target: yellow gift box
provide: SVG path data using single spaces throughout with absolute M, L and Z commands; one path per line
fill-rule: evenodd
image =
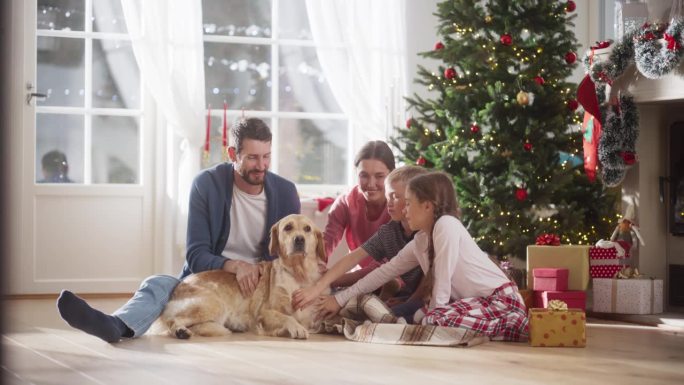
M 586 245 L 541 246 L 533 245 L 527 246 L 527 287 L 533 287 L 533 268 L 566 268 L 569 270 L 568 287 L 568 291 L 581 290 L 579 291 L 587 290 L 590 279 L 589 268 L 589 250 L 590 246 Z
M 534 308 L 529 310 L 529 341 L 531 346 L 536 347 L 586 347 L 586 317 L 583 309 L 567 309 L 567 305 L 563 301 L 554 300 L 549 304 L 550 308 Z

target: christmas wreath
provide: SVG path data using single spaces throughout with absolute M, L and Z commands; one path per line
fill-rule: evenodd
M 671 23 L 669 26 L 661 24 L 645 24 L 635 37 L 634 50 L 636 65 L 638 70 L 645 76 L 651 79 L 658 79 L 668 74 L 678 65 L 682 55 L 681 44 L 682 32 L 684 25 L 680 20 Z M 660 41 L 661 37 L 665 40 L 665 45 Z

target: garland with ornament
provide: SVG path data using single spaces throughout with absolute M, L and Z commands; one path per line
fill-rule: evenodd
M 610 187 L 614 187 L 620 184 L 624 178 L 628 169 L 636 162 L 636 153 L 635 148 L 638 135 L 638 114 L 636 105 L 632 95 L 620 95 L 617 102 L 608 106 L 607 111 L 603 114 L 605 121 L 598 145 L 598 158 L 601 164 L 601 176 L 604 184 Z
M 651 79 L 658 79 L 672 72 L 679 63 L 683 53 L 682 49 L 684 24 L 680 18 L 669 24 L 655 23 L 646 23 L 639 28 L 631 30 L 623 36 L 619 43 L 614 46 L 607 60 L 603 61 L 594 61 L 596 50 L 607 48 L 611 45 L 610 41 L 601 42 L 591 47 L 583 59 L 583 63 L 591 79 L 597 84 L 611 84 L 617 78 L 623 74 L 626 69 L 631 63 L 635 61 L 638 70 L 645 76 Z M 665 45 L 659 40 L 664 39 Z
M 670 24 L 654 23 L 647 23 L 626 33 L 618 43 L 613 46 L 607 60 L 596 61 L 596 51 L 609 48 L 612 41 L 599 42 L 591 47 L 582 60 L 588 75 L 578 89 L 578 101 L 585 107 L 585 111 L 598 121 L 599 139 L 593 154 L 586 154 L 587 147 L 585 142 L 585 160 L 597 155 L 600 163 L 601 178 L 606 186 L 613 187 L 619 185 L 625 177 L 627 171 L 637 160 L 635 147 L 638 136 L 638 115 L 636 105 L 632 96 L 625 92 L 600 107 L 597 102 L 605 100 L 607 86 L 611 86 L 616 79 L 621 76 L 630 64 L 634 62 L 639 72 L 651 79 L 659 79 L 673 71 L 679 64 L 683 54 L 682 43 L 684 24 L 681 19 L 674 19 Z M 590 177 L 593 170 L 586 169 Z M 590 133 L 585 132 L 585 141 Z
M 677 20 L 670 24 L 669 26 L 661 24 L 645 24 L 635 37 L 634 50 L 635 61 L 638 70 L 645 76 L 651 79 L 658 79 L 670 73 L 679 63 L 682 56 L 681 44 L 682 32 L 684 25 L 681 21 Z M 666 44 L 659 42 L 660 37 L 664 39 Z

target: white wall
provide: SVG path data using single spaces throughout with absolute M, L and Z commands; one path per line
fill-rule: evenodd
M 406 67 L 407 71 L 407 79 L 409 79 L 409 95 L 416 93 L 422 97 L 428 97 L 428 92 L 426 88 L 413 82 L 416 77 L 418 65 L 424 66 L 427 68 L 436 68 L 439 64 L 438 60 L 428 59 L 418 56 L 418 53 L 432 50 L 436 42 L 440 40 L 437 33 L 438 18 L 432 14 L 437 11 L 437 4 L 441 1 L 433 0 L 428 0 L 412 1 L 410 0 L 406 2 L 406 39 L 407 63 Z

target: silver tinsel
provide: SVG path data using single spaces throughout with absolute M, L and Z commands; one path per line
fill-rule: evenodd
M 633 97 L 629 95 L 621 95 L 619 99 L 619 106 L 610 106 L 604 115 L 604 124 L 598 147 L 598 156 L 601 166 L 601 175 L 605 185 L 611 187 L 616 186 L 622 182 L 627 170 L 630 166 L 626 164 L 622 154 L 627 153 L 635 154 L 636 141 L 638 137 L 638 113 Z
M 669 35 L 679 46 L 669 48 L 667 40 L 664 44 L 656 38 L 660 36 L 657 24 L 647 28 L 643 28 L 636 37 L 636 42 L 634 45 L 635 62 L 638 70 L 645 76 L 651 79 L 658 79 L 668 74 L 678 65 L 682 55 L 682 31 L 684 27 L 681 21 L 676 20 L 667 28 L 662 36 Z M 649 34 L 656 37 L 651 39 L 645 38 Z

